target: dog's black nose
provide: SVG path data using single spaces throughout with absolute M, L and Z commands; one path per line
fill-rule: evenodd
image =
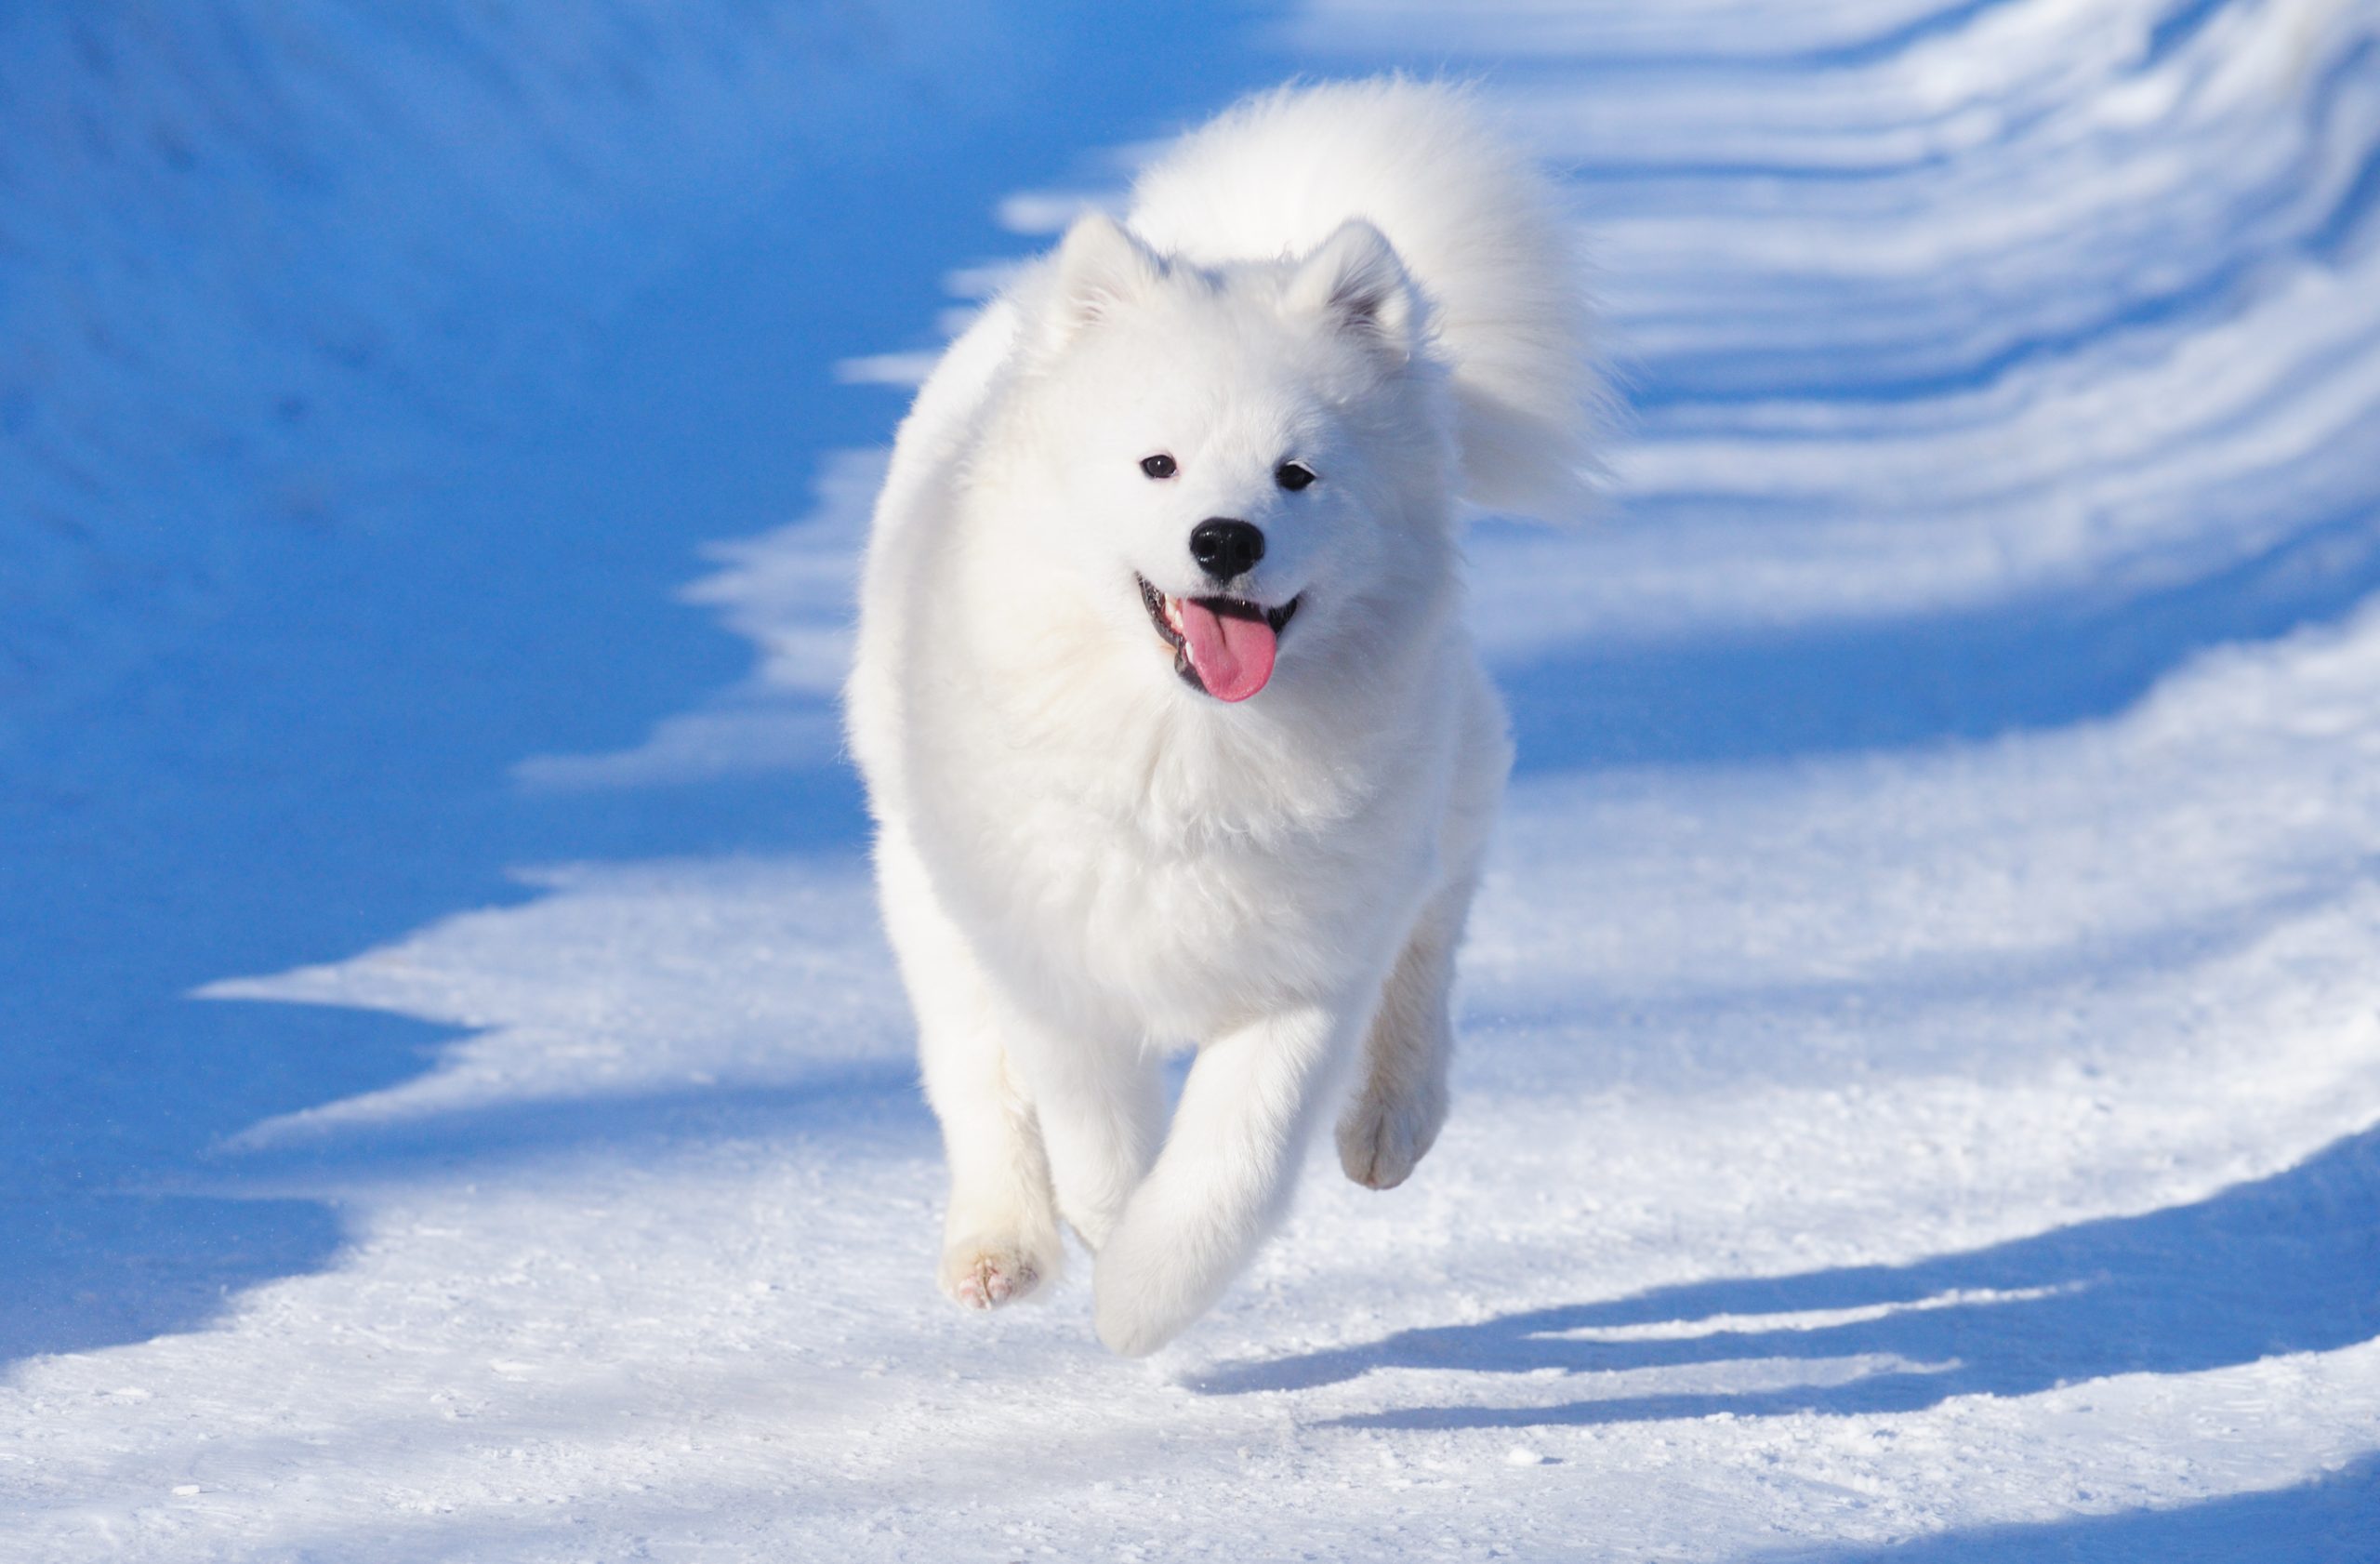
M 1205 574 L 1219 583 L 1248 572 L 1263 558 L 1265 547 L 1263 533 L 1255 525 L 1236 519 L 1212 518 L 1198 524 L 1190 536 L 1190 552 Z

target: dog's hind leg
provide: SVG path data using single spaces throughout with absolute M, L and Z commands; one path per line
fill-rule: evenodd
M 944 1292 L 962 1306 L 987 1309 L 1021 1299 L 1059 1274 L 1064 1255 L 1048 1162 L 1033 1107 L 1005 1042 L 1006 1015 L 961 934 L 941 910 L 906 843 L 888 828 L 877 854 L 886 920 L 916 1013 L 924 1090 L 942 1128 L 951 1179 L 938 1279 Z
M 1350 1179 L 1371 1189 L 1389 1189 L 1404 1182 L 1434 1143 L 1448 1111 L 1448 1076 L 1453 1043 L 1450 1001 L 1455 960 L 1474 884 L 1469 876 L 1440 890 L 1424 909 L 1385 984 L 1367 1038 L 1357 1088 L 1337 1125 L 1336 1138 L 1342 1170 Z
M 1339 1120 L 1336 1136 L 1342 1170 L 1356 1184 L 1383 1191 L 1404 1183 L 1435 1142 L 1448 1111 L 1448 1076 L 1453 1049 L 1451 996 L 1458 953 L 1513 754 L 1503 707 L 1484 672 L 1474 664 L 1458 749 L 1457 774 L 1439 842 L 1446 874 L 1424 905 L 1383 987 L 1366 1038 L 1356 1089 Z

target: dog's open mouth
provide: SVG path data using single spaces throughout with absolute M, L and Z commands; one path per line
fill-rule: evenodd
M 1302 597 L 1270 607 L 1246 600 L 1219 596 L 1182 598 L 1168 596 L 1137 574 L 1135 579 L 1152 624 L 1173 652 L 1175 671 L 1185 683 L 1203 693 L 1227 702 L 1240 702 L 1255 695 L 1269 682 L 1276 659 L 1278 635 L 1296 611 Z

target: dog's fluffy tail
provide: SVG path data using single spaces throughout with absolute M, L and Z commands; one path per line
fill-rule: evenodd
M 1384 232 L 1432 309 L 1436 353 L 1449 368 L 1465 497 L 1482 507 L 1558 520 L 1576 515 L 1589 499 L 1606 395 L 1597 369 L 1582 269 L 1556 189 L 1540 170 L 1483 124 L 1468 91 L 1456 86 L 1385 78 L 1282 88 L 1250 99 L 1183 139 L 1136 181 L 1129 225 L 1157 249 L 1204 264 L 1306 254 L 1348 219 L 1365 219 Z

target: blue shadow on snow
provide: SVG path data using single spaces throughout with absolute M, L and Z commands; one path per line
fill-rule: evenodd
M 205 983 L 349 957 L 451 913 L 523 899 L 509 866 L 735 851 L 858 852 L 866 828 L 854 780 L 840 766 L 747 782 L 528 798 L 509 778 L 524 757 L 613 750 L 738 677 L 751 655 L 707 613 L 670 603 L 704 540 L 753 533 L 806 510 L 818 453 L 883 441 L 897 409 L 832 382 L 834 362 L 926 336 L 946 267 L 1019 246 L 987 217 L 1002 193 L 1070 172 L 1080 149 L 1147 135 L 1248 86 L 1263 56 L 1218 45 L 1244 12 L 1165 5 L 1117 28 L 1077 0 L 1042 0 L 1002 14 L 1015 57 L 967 101 L 887 95 L 879 125 L 852 127 L 854 151 L 789 173 L 773 213 L 731 212 L 692 261 L 654 284 L 677 312 L 619 325 L 571 402 L 481 467 L 377 498 L 279 542 L 248 575 L 226 581 L 213 628 L 0 755 L 0 1364 L 202 1327 L 237 1289 L 322 1266 L 342 1240 L 337 1211 L 319 1200 L 240 1197 L 245 1163 L 213 1148 L 255 1122 L 416 1075 L 446 1029 L 364 1012 L 191 999 Z M 474 1153 L 502 1154 L 513 1136 L 586 1133 L 531 1116 L 478 1121 Z M 390 392 L 363 366 L 314 394 L 357 401 L 365 426 Z M 310 454 L 333 473 L 357 455 L 326 443 Z M 72 150 L 31 139 L 26 155 L 68 157 Z M 23 522 L 0 491 L 0 532 Z
M 1772 1564 L 2371 1564 L 2380 1549 L 2380 1456 L 2366 1456 L 2320 1479 L 2282 1489 L 2240 1494 L 2182 1506 L 1967 1530 L 1871 1549 L 1781 1555 Z
M 1620 765 L 1761 761 L 1977 740 L 2114 716 L 2193 656 L 2225 643 L 2264 641 L 2341 616 L 2380 590 L 2380 510 L 2365 507 L 2305 528 L 2252 557 L 2197 578 L 2130 590 L 2106 583 L 1996 603 L 1977 610 L 1778 631 L 1774 637 L 1620 645 L 1586 641 L 1526 663 L 1499 667 L 1497 679 L 1512 710 L 1523 772 L 1566 772 Z
M 2122 1373 L 2182 1374 L 2249 1363 L 2275 1355 L 2334 1350 L 2380 1337 L 2380 1126 L 2341 1139 L 2287 1172 L 2234 1186 L 2194 1204 L 2076 1225 L 1985 1249 L 1913 1263 L 1675 1286 L 1614 1301 L 1519 1312 L 1479 1323 L 1408 1330 L 1368 1345 L 1219 1367 L 1198 1387 L 1213 1395 L 1316 1387 L 1393 1368 L 1588 1376 L 1742 1363 L 1884 1357 L 1899 1363 L 1851 1381 L 1757 1389 L 1606 1394 L 1552 1405 L 1406 1407 L 1342 1418 L 1342 1425 L 1386 1428 L 1471 1428 L 1615 1424 L 1713 1415 L 1904 1413 L 1963 1395 L 2025 1396 Z M 1858 1311 L 1850 1319 L 1763 1328 L 1755 1317 Z M 1649 1327 L 1662 1333 L 1594 1339 L 1574 1333 Z

